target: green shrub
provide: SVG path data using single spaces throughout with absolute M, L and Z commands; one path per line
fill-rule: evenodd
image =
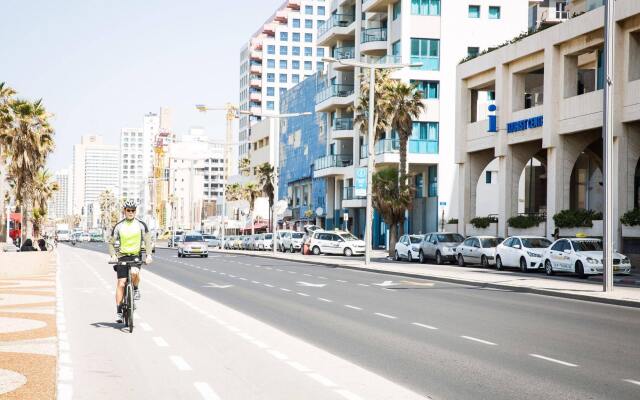
M 600 220 L 603 218 L 602 213 L 593 211 L 593 210 L 578 209 L 576 210 L 563 210 L 553 216 L 556 227 L 561 228 L 593 227 L 592 220 Z
M 458 219 L 454 218 L 452 218 L 448 220 L 447 224 L 458 224 Z
M 484 229 L 488 227 L 492 223 L 497 223 L 498 221 L 497 217 L 492 216 L 488 216 L 486 217 L 476 217 L 470 220 L 470 224 L 476 228 L 479 229 Z
M 541 223 L 545 221 L 545 217 L 537 215 L 518 215 L 508 219 L 508 225 L 513 228 L 525 229 L 537 226 Z
M 624 213 L 620 220 L 620 221 L 623 225 L 630 226 L 636 226 L 640 225 L 640 209 L 636 208 L 635 209 L 627 211 L 628 212 Z

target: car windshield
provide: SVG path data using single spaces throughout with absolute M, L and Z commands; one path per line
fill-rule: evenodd
M 602 241 L 596 240 L 573 240 L 572 243 L 574 248 L 576 252 L 595 251 L 602 251 L 603 249 Z
M 437 238 L 439 242 L 443 242 L 447 243 L 452 242 L 462 242 L 464 239 L 461 235 L 457 234 L 437 234 Z
M 410 239 L 411 243 L 416 244 L 421 242 L 423 237 L 424 236 L 410 236 Z
M 215 239 L 215 237 L 211 235 L 203 235 L 203 238 L 206 239 Z
M 359 240 L 358 238 L 353 235 L 349 233 L 345 234 L 342 234 L 339 236 L 348 241 L 352 241 Z
M 291 234 L 292 238 L 297 239 L 302 239 L 304 237 L 304 233 L 298 232 Z
M 482 247 L 485 248 L 491 248 L 495 247 L 502 242 L 502 240 L 497 238 L 483 238 L 485 239 L 481 239 Z
M 203 241 L 203 237 L 199 235 L 186 235 L 184 241 L 187 242 L 201 242 Z
M 548 240 L 543 238 L 521 238 L 524 247 L 529 248 L 545 248 L 549 247 L 552 243 Z
M 272 239 L 272 234 L 265 234 L 264 237 L 264 239 Z

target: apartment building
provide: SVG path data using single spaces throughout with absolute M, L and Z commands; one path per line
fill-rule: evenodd
M 121 162 L 120 171 L 120 181 L 121 197 L 124 199 L 131 199 L 142 206 L 146 179 L 149 175 L 145 168 L 145 164 L 144 159 L 146 154 L 144 144 L 149 138 L 145 138 L 143 129 L 127 128 L 122 128 L 120 136 L 120 158 Z
M 70 200 L 71 196 L 70 177 L 70 169 L 61 169 L 54 173 L 53 179 L 58 185 L 58 189 L 53 195 L 48 205 L 48 213 L 50 218 L 55 220 L 57 219 L 61 219 L 71 214 L 71 204 Z
M 325 20 L 329 12 L 330 1 L 321 0 L 286 0 L 264 23 L 250 38 L 240 51 L 240 78 L 239 105 L 242 110 L 248 110 L 259 115 L 275 114 L 280 107 L 280 97 L 285 91 L 323 68 L 322 58 L 326 55 L 326 48 L 317 45 L 317 30 L 319 22 Z M 242 115 L 239 120 L 239 132 L 238 161 L 249 157 L 251 150 L 251 127 L 262 118 L 256 116 Z
M 492 228 L 500 237 L 519 233 L 520 229 L 510 226 L 510 218 L 522 213 L 540 216 L 540 222 L 528 232 L 549 237 L 557 229 L 553 216 L 565 210 L 589 209 L 601 213 L 604 204 L 602 131 L 605 76 L 604 67 L 604 1 L 569 1 L 567 5 L 570 15 L 566 21 L 459 65 L 457 71 L 456 163 L 459 167 L 460 184 L 459 201 L 459 232 L 471 233 L 470 218 L 483 215 L 478 212 L 479 185 L 489 164 L 498 165 L 497 190 L 492 198 L 499 221 Z M 613 113 L 614 240 L 617 248 L 629 252 L 629 246 L 635 246 L 634 253 L 639 253 L 637 234 L 620 223 L 620 217 L 627 211 L 640 207 L 640 3 L 636 0 L 616 0 L 615 5 L 614 76 L 612 80 L 614 96 Z M 592 227 L 583 227 L 576 230 L 591 236 L 602 236 L 602 221 L 595 220 Z M 487 106 L 479 101 L 487 93 L 494 93 L 493 111 L 487 114 Z M 572 235 L 577 232 L 560 230 L 561 235 Z
M 476 55 L 483 50 L 516 36 L 528 28 L 528 0 L 499 0 L 457 1 L 435 0 L 335 0 L 331 2 L 329 19 L 318 28 L 318 46 L 329 47 L 328 55 L 340 61 L 422 63 L 420 67 L 407 68 L 393 73 L 394 78 L 416 83 L 423 94 L 426 110 L 414 123 L 414 133 L 409 143 L 408 163 L 416 189 L 416 198 L 408 220 L 408 231 L 419 233 L 437 229 L 443 216 L 448 219 L 456 207 L 456 170 L 454 160 L 456 66 L 464 57 Z M 332 226 L 342 226 L 346 214 L 353 232 L 362 237 L 365 223 L 365 198 L 354 197 L 353 184 L 355 167 L 366 167 L 367 147 L 366 139 L 354 124 L 352 108 L 360 91 L 360 78 L 362 70 L 335 62 L 328 68 L 318 91 L 315 110 L 328 114 L 326 154 L 314 162 L 314 177 L 327 179 L 327 218 Z M 395 132 L 391 131 L 374 145 L 376 166 L 397 165 L 399 144 Z M 374 245 L 385 245 L 387 229 L 376 212 L 374 216 Z

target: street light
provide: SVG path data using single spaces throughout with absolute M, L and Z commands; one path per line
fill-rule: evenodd
M 356 67 L 370 70 L 369 95 L 368 125 L 367 140 L 368 145 L 367 148 L 368 155 L 367 164 L 367 184 L 366 207 L 365 242 L 365 266 L 370 264 L 372 248 L 372 222 L 373 218 L 372 195 L 372 182 L 373 172 L 375 164 L 374 159 L 375 130 L 374 123 L 375 79 L 375 70 L 390 69 L 402 69 L 406 67 L 420 67 L 423 63 L 413 63 L 409 64 L 395 63 L 368 63 L 357 61 L 338 60 L 332 57 L 325 57 L 321 60 L 328 63 L 338 63 L 342 65 Z

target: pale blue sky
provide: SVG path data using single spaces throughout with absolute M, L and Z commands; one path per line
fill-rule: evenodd
M 185 134 L 190 126 L 204 126 L 211 137 L 223 139 L 224 135 L 224 117 L 222 113 L 201 114 L 195 111 L 194 103 L 221 105 L 228 101 L 238 102 L 239 49 L 283 1 L 279 0 L 137 0 L 0 0 L 2 56 L 0 60 L 0 78 L 18 91 L 20 96 L 33 99 L 42 98 L 49 111 L 53 113 L 57 147 L 49 162 L 49 168 L 56 169 L 71 165 L 72 147 L 83 134 L 95 133 L 102 134 L 108 143 L 117 144 L 121 127 L 141 127 L 143 115 L 148 112 L 158 112 L 161 105 L 173 108 L 173 126 L 177 134 Z

